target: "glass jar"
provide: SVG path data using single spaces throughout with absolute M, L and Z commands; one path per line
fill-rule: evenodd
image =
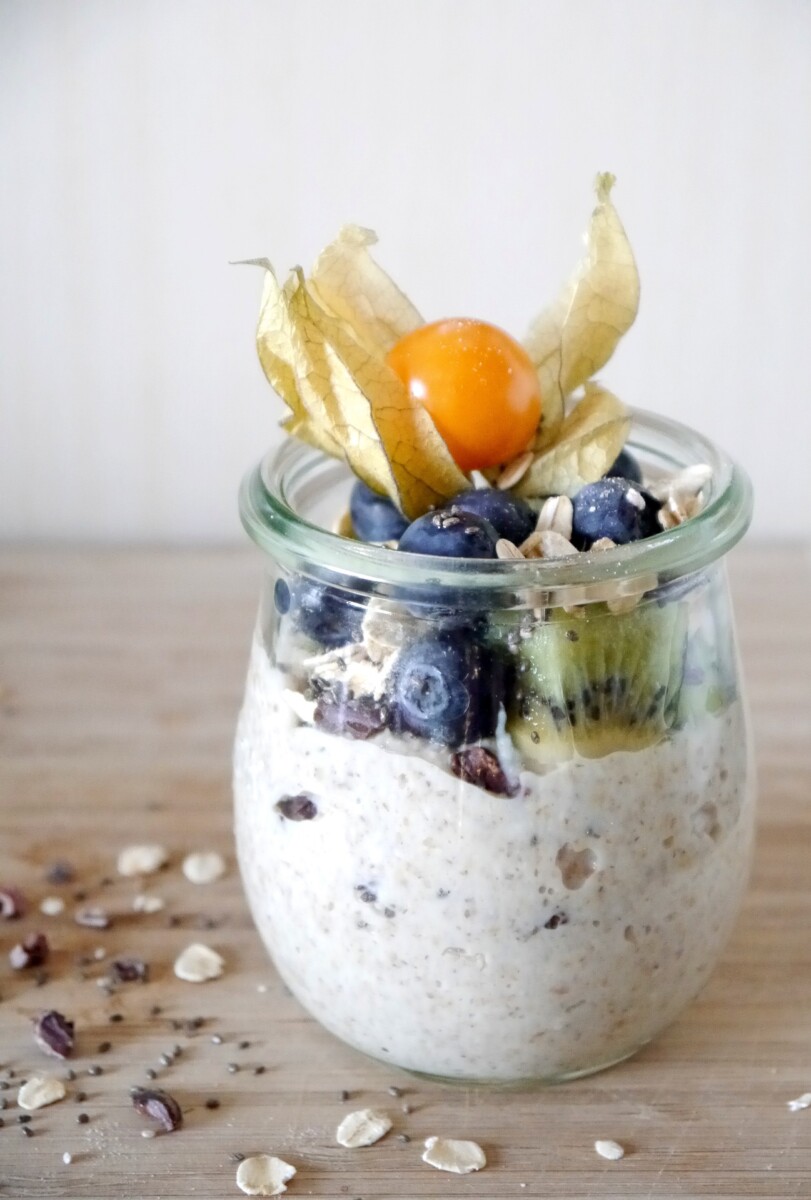
M 637 412 L 630 443 L 648 478 L 702 461 L 714 471 L 701 515 L 674 529 L 623 547 L 556 560 L 479 561 L 430 558 L 356 542 L 327 532 L 345 509 L 352 481 L 345 467 L 292 440 L 245 479 L 240 499 L 243 523 L 266 557 L 265 581 L 235 751 L 236 838 L 245 890 L 257 927 L 283 979 L 307 1010 L 334 1034 L 375 1058 L 430 1076 L 478 1082 L 558 1081 L 587 1074 L 624 1059 L 657 1035 L 703 987 L 727 942 L 746 886 L 753 838 L 754 783 L 724 557 L 745 531 L 752 511 L 749 482 L 722 452 L 693 430 Z

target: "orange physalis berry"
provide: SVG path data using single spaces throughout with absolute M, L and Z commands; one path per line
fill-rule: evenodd
M 421 327 L 404 337 L 388 352 L 387 361 L 408 388 L 413 399 L 425 407 L 459 467 L 465 471 L 487 468 L 507 462 L 528 448 L 541 416 L 541 398 L 536 370 L 525 350 L 509 334 L 485 322 L 464 318 L 443 320 Z

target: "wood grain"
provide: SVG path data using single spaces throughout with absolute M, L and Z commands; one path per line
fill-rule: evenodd
M 13 1070 L 0 1137 L 0 1194 L 18 1200 L 237 1196 L 232 1152 L 274 1151 L 298 1166 L 290 1197 L 643 1197 L 806 1198 L 811 1197 L 811 1111 L 789 1114 L 785 1101 L 811 1089 L 811 881 L 807 849 L 811 832 L 811 571 L 795 553 L 754 547 L 735 555 L 732 572 L 757 742 L 761 795 L 761 824 L 753 884 L 734 939 L 708 988 L 671 1030 L 629 1063 L 595 1077 L 549 1090 L 501 1092 L 426 1084 L 365 1059 L 324 1033 L 283 991 L 252 929 L 235 869 L 230 834 L 229 758 L 258 590 L 259 556 L 239 551 L 5 549 L 0 555 L 0 883 L 17 883 L 34 903 L 27 919 L 0 925 L 0 1082 Z M 68 1100 L 33 1115 L 30 1140 L 17 1127 L 16 1082 L 49 1065 L 31 1042 L 30 1018 L 46 1006 L 58 1008 L 76 1019 L 80 1041 Z M 116 851 L 136 838 L 165 842 L 172 862 L 148 887 L 166 900 L 166 911 L 145 917 L 130 912 L 136 885 L 114 876 Z M 182 1131 L 146 1141 L 127 1093 L 151 1065 L 187 1111 Z M 439 1174 L 420 1162 L 421 1139 L 433 1133 L 477 1139 L 489 1155 L 487 1170 L 463 1179 Z M 387 1107 L 409 1144 L 393 1135 L 366 1151 L 344 1151 L 334 1143 L 334 1127 L 351 1106 Z M 106 963 L 94 960 L 81 980 L 75 959 L 100 947 L 110 956 L 139 953 L 152 964 L 152 981 L 107 994 L 95 984 Z M 191 940 L 204 940 L 226 955 L 228 974 L 202 987 L 180 983 L 170 974 L 173 957 Z M 9 969 L 6 952 L 21 933 L 45 928 L 55 947 L 43 987 Z M 217 847 L 229 858 L 228 876 L 205 888 L 188 884 L 178 868 L 184 852 Z M 115 918 L 107 931 L 80 930 L 70 918 L 78 888 Z M 58 889 L 44 882 L 44 870 L 58 857 L 76 864 L 77 883 Z M 620 1163 L 604 1162 L 592 1150 L 596 1137 L 620 1140 L 629 1152 Z M 36 911 L 42 897 L 59 892 L 69 901 L 65 915 L 48 919 Z M 206 1019 L 192 1037 L 169 1023 L 195 1017 Z M 158 1057 L 178 1043 L 183 1052 L 174 1066 L 161 1068 Z M 85 1074 L 94 1061 L 104 1068 L 101 1077 Z M 205 1109 L 207 1097 L 219 1098 L 220 1109 Z

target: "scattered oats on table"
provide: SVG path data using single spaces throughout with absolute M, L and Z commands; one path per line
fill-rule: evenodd
M 225 964 L 224 960 L 216 951 L 201 943 L 192 943 L 182 952 L 174 962 L 174 973 L 179 979 L 194 983 L 200 983 L 220 977 L 223 973 Z
M 422 1160 L 437 1169 L 456 1174 L 467 1174 L 486 1167 L 486 1157 L 481 1147 L 473 1141 L 441 1138 L 433 1136 L 426 1139 Z
M 623 1158 L 625 1154 L 624 1148 L 616 1141 L 609 1139 L 601 1139 L 594 1142 L 594 1148 L 598 1155 L 608 1160 L 615 1161 Z
M 243 1159 L 239 1164 L 236 1174 L 236 1182 L 241 1191 L 249 1195 L 272 1196 L 279 1195 L 287 1190 L 286 1184 L 296 1173 L 296 1168 L 278 1157 L 265 1154 L 260 1154 Z
M 340 1145 L 350 1149 L 373 1145 L 392 1129 L 392 1122 L 386 1113 L 366 1108 L 347 1114 L 337 1128 L 336 1139 Z

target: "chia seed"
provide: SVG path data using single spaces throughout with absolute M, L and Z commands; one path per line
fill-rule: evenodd
M 92 1064 L 87 1070 L 87 1075 L 90 1076 L 95 1077 L 99 1076 L 103 1074 L 103 1070 L 101 1066 L 97 1064 Z
M 232 1074 L 237 1073 L 240 1069 L 238 1064 L 232 1062 L 227 1065 L 227 1071 Z
M 87 1124 L 89 1121 L 89 1117 L 86 1112 L 82 1112 L 77 1115 L 77 1122 L 80 1124 Z
M 205 1105 L 206 1109 L 213 1110 L 220 1108 L 220 1103 L 219 1099 L 215 1098 L 210 1098 L 206 1100 Z

